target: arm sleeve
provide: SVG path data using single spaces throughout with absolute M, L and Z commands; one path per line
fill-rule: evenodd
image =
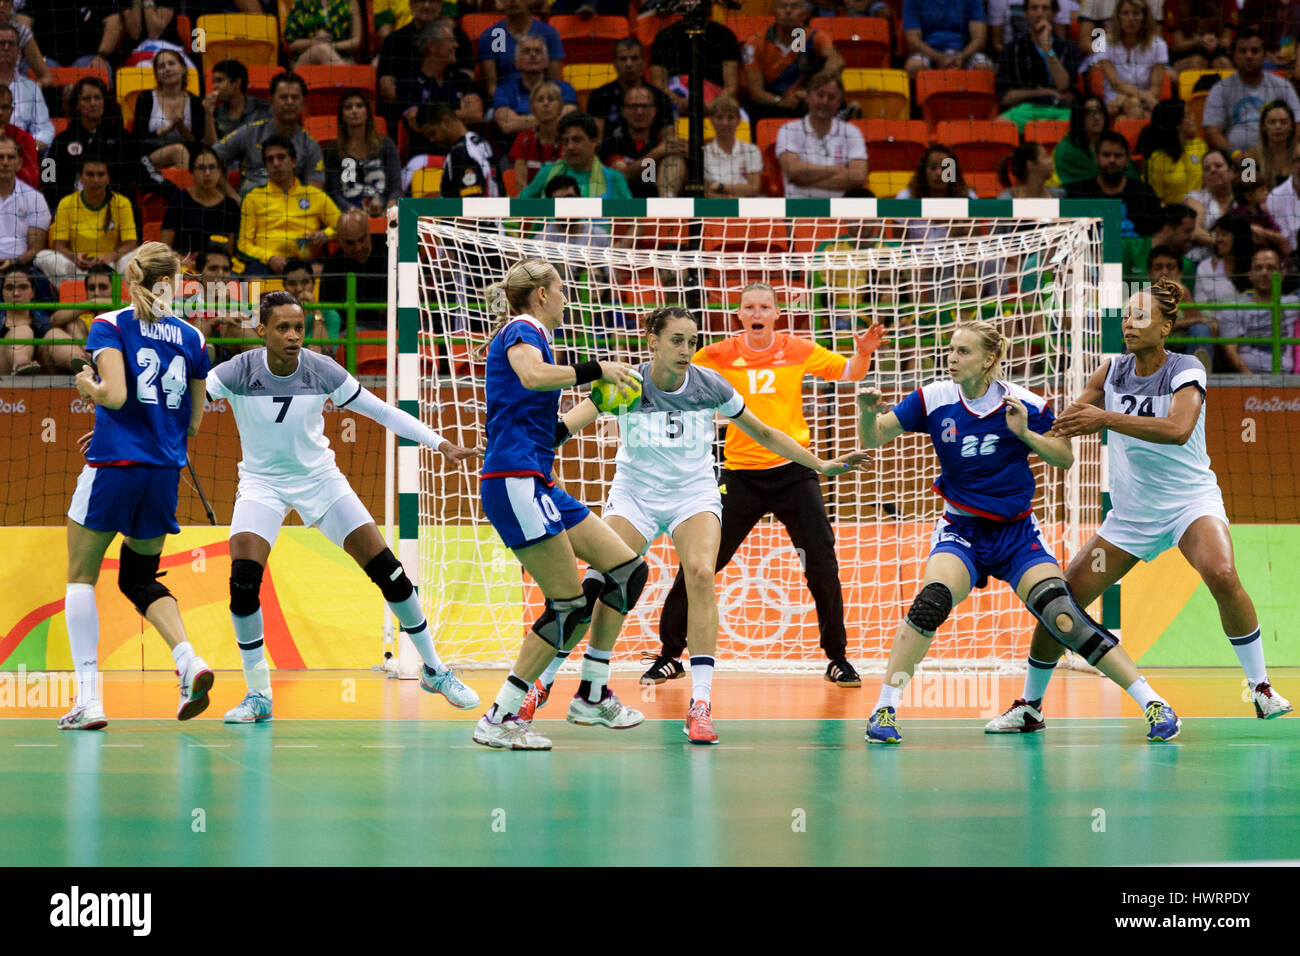
M 868 156 L 864 138 L 860 130 L 852 126 L 848 126 L 849 140 L 849 148 L 846 160 L 851 161 L 859 159 L 866 160 Z
M 48 231 L 50 227 L 52 218 L 47 202 L 41 193 L 35 192 L 33 204 L 34 208 L 30 226 L 41 230 Z
M 232 394 L 226 386 L 221 377 L 223 371 L 230 365 L 227 361 L 210 369 L 206 377 L 206 394 L 210 399 L 229 398 Z
M 848 364 L 848 360 L 820 345 L 814 345 L 805 365 L 807 373 L 828 381 L 841 379 Z
M 28 131 L 35 139 L 47 144 L 53 141 L 55 134 L 55 130 L 49 115 L 49 111 L 42 94 L 38 91 L 33 98 L 33 107 L 32 112 L 33 128 Z M 1291 97 L 1294 99 L 1294 92 Z
M 926 431 L 926 413 L 921 389 L 917 388 L 907 395 L 903 400 L 891 410 L 905 430 L 909 432 L 921 432 Z
M 270 258 L 270 250 L 257 240 L 266 233 L 261 224 L 264 218 L 261 214 L 260 205 L 253 193 L 248 193 L 241 203 L 241 210 L 238 249 L 243 254 L 264 263 Z
M 400 155 L 392 138 L 384 137 L 381 153 L 381 159 L 384 165 L 385 175 L 385 202 L 399 198 L 402 194 L 402 180 Z
M 213 151 L 229 166 L 233 160 L 242 160 L 246 149 L 246 140 L 250 134 L 251 127 L 247 125 L 238 127 L 225 137 L 219 140 L 213 147 Z
M 86 349 L 93 355 L 106 348 L 124 349 L 120 332 L 111 322 L 104 320 L 96 320 L 91 323 L 87 336 Z
M 119 243 L 130 241 L 138 241 L 139 237 L 136 229 L 134 211 L 130 200 L 118 193 L 114 193 L 112 201 L 114 215 L 117 221 L 119 239 Z
M 1203 112 L 1203 126 L 1215 126 L 1224 129 L 1226 136 L 1227 122 L 1227 111 L 1226 107 L 1224 81 L 1220 81 L 1212 87 L 1206 99 Z
M 322 150 L 318 143 L 309 137 L 306 152 L 306 166 L 307 174 L 304 181 L 304 185 L 313 184 L 320 185 L 324 184 L 324 166 Z
M 189 379 L 206 379 L 212 367 L 206 349 L 205 338 L 198 328 L 190 327 L 195 333 L 194 341 L 189 358 Z
M 1036 409 L 1032 406 L 1027 406 L 1029 413 L 1028 428 L 1036 433 L 1043 434 L 1050 431 L 1055 421 L 1055 416 L 1048 403 L 1044 402 L 1040 408 Z
M 345 403 L 348 408 L 374 420 L 398 436 L 415 441 L 435 450 L 445 441 L 443 437 L 406 412 L 384 402 L 375 395 L 361 387 L 355 397 L 350 401 Z

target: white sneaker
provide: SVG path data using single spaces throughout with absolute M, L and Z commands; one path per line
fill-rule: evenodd
M 530 723 L 512 717 L 497 723 L 492 723 L 485 714 L 477 723 L 472 739 L 477 743 L 496 749 L 525 750 L 550 750 L 552 746 L 549 739 L 534 732 Z
M 259 692 L 249 690 L 241 703 L 227 712 L 224 719 L 224 723 L 253 723 L 269 721 L 273 719 L 271 698 Z
M 105 728 L 108 723 L 102 704 L 99 700 L 93 700 L 86 703 L 77 703 L 70 712 L 59 719 L 57 725 L 59 730 L 93 730 Z
M 986 724 L 984 732 L 989 734 L 1012 733 L 1027 733 L 1045 730 L 1045 724 L 1042 713 L 1022 699 L 1016 699 L 1010 708 Z
M 1272 719 L 1290 712 L 1294 709 L 1289 701 L 1276 692 L 1267 682 L 1260 682 L 1252 691 L 1252 698 L 1257 717 L 1263 719 Z
M 193 718 L 206 709 L 209 704 L 208 692 L 214 683 L 214 673 L 201 658 L 195 655 L 183 675 L 176 671 L 180 679 L 180 702 L 178 706 L 177 720 L 187 720 Z
M 644 721 L 644 714 L 622 704 L 612 690 L 606 686 L 601 702 L 593 704 L 576 695 L 571 701 L 566 718 L 569 722 L 583 726 L 601 725 L 613 729 L 626 729 L 637 726 Z
M 443 695 L 452 706 L 462 710 L 477 707 L 480 703 L 480 699 L 476 692 L 462 681 L 449 669 L 440 674 L 432 674 L 426 665 L 421 665 L 420 674 L 420 687 L 426 691 Z

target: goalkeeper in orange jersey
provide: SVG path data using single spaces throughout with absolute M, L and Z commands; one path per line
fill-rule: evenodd
M 846 687 L 861 687 L 861 679 L 848 659 L 842 595 L 834 537 L 815 471 L 770 452 L 739 429 L 729 428 L 725 445 L 725 464 L 720 483 L 722 494 L 721 538 L 716 568 L 722 570 L 759 520 L 771 512 L 784 526 L 803 558 L 804 572 L 818 615 L 821 648 L 829 660 L 825 680 Z M 697 351 L 692 362 L 718 372 L 734 387 L 754 414 L 775 429 L 792 436 L 802 447 L 809 445 L 810 433 L 802 412 L 802 378 L 807 373 L 826 380 L 861 381 L 886 331 L 878 323 L 856 336 L 855 354 L 849 360 L 809 340 L 775 329 L 781 314 L 771 285 L 755 282 L 743 288 L 737 315 L 743 331 Z M 684 577 L 680 568 L 661 612 L 660 631 L 662 650 L 642 677 L 642 683 L 659 683 L 685 675 L 679 658 L 686 646 L 688 604 Z

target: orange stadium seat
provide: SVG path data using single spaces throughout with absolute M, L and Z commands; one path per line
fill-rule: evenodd
M 993 199 L 1002 191 L 1003 187 L 995 172 L 981 171 L 968 172 L 962 171 L 968 185 L 975 191 L 979 199 Z
M 574 15 L 559 15 L 551 17 L 549 22 L 558 32 L 564 47 L 565 63 L 594 63 L 611 64 L 613 60 L 614 46 L 616 42 L 629 36 L 632 32 L 626 18 L 615 16 L 582 17 Z
M 723 24 L 734 34 L 742 46 L 753 36 L 763 34 L 769 27 L 774 25 L 775 19 L 773 15 L 741 15 L 729 14 Z
M 1001 120 L 946 120 L 938 123 L 935 130 L 936 140 L 953 148 L 966 172 L 996 172 L 1003 158 L 1016 148 L 1020 140 L 1016 124 Z
M 179 189 L 185 189 L 192 185 L 194 181 L 192 175 L 188 169 L 172 167 L 170 168 L 159 169 L 159 173 Z
M 870 119 L 853 121 L 853 125 L 863 133 L 867 148 L 870 168 L 881 171 L 892 170 L 913 170 L 920 161 L 930 138 L 926 124 L 919 120 L 894 120 Z
M 1112 125 L 1113 129 L 1125 138 L 1129 145 L 1131 151 L 1136 152 L 1139 135 L 1149 122 L 1144 119 L 1121 118 L 1116 120 Z
M 303 126 L 308 135 L 319 144 L 337 139 L 337 114 L 329 114 L 327 115 L 313 115 L 304 117 Z
M 461 29 L 465 32 L 477 52 L 478 37 L 487 29 L 503 19 L 503 13 L 477 13 L 463 15 L 460 19 Z
M 1053 151 L 1058 143 L 1068 135 L 1070 130 L 1069 120 L 1039 120 L 1027 122 L 1024 129 L 1024 141 L 1029 142 L 1036 142 L 1045 145 L 1049 152 Z
M 682 15 L 651 15 L 637 18 L 635 34 L 648 51 L 652 45 L 657 35 L 663 30 L 682 19 Z
M 916 74 L 916 98 L 926 122 L 933 124 L 946 119 L 992 119 L 997 109 L 994 72 L 987 70 L 922 70 Z
M 297 67 L 295 71 L 307 85 L 307 112 L 313 115 L 325 115 L 336 116 L 339 103 L 345 91 L 350 88 L 357 88 L 367 92 L 373 101 L 377 83 L 376 68 L 368 64 L 341 64 L 337 65 L 309 65 Z
M 888 68 L 890 64 L 890 30 L 889 21 L 882 18 L 850 17 L 813 17 L 808 27 L 825 31 L 830 34 L 836 48 L 849 68 Z
M 789 245 L 788 227 L 783 220 L 746 219 L 710 219 L 705 222 L 702 248 L 706 251 L 785 252 Z

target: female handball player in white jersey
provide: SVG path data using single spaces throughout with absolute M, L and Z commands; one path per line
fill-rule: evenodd
M 543 593 L 544 608 L 526 635 L 519 656 L 493 704 L 474 729 L 473 741 L 490 747 L 517 750 L 550 750 L 552 741 L 532 730 L 531 722 L 519 719 L 519 710 L 531 686 L 559 651 L 573 648 L 592 623 L 591 643 L 582 663 L 582 681 L 566 715 L 570 722 L 621 729 L 639 725 L 644 715 L 623 705 L 608 687 L 611 653 L 624 617 L 635 606 L 649 574 L 645 563 L 612 529 L 554 483 L 552 473 L 559 429 L 559 391 L 603 379 L 622 388 L 636 384 L 635 370 L 624 362 L 590 361 L 569 365 L 555 363 L 551 334 L 561 325 L 566 301 L 559 273 L 542 259 L 524 259 L 511 266 L 504 279 L 484 291 L 496 323 L 487 351 L 485 383 L 487 444 L 481 482 L 482 509 L 506 546 L 512 550 Z M 579 580 L 575 556 L 589 564 L 586 580 Z M 592 620 L 598 603 L 606 610 Z
M 698 325 L 685 308 L 667 307 L 649 314 L 645 328 L 652 360 L 637 367 L 643 394 L 633 409 L 619 411 L 620 445 L 603 520 L 641 556 L 663 532 L 671 536 L 685 575 L 689 603 L 687 633 L 693 691 L 683 730 L 692 743 L 715 744 L 718 740 L 711 718 L 711 689 L 718 630 L 715 569 L 720 540 L 722 503 L 714 468 L 714 414 L 718 411 L 763 447 L 825 475 L 841 475 L 865 462 L 867 455 L 855 452 L 827 462 L 812 454 L 786 434 L 768 426 L 747 409 L 743 398 L 718 372 L 691 363 L 699 345 Z M 569 652 L 561 650 L 531 690 L 519 714 L 526 720 L 545 702 L 557 670 Z M 579 432 L 597 418 L 600 409 L 589 398 L 564 415 L 562 434 Z
M 1031 450 L 1053 467 L 1068 469 L 1074 460 L 1069 439 L 1048 434 L 1055 419 L 1044 399 L 1000 377 L 1008 341 L 993 324 L 982 320 L 959 324 L 950 341 L 948 360 L 951 377 L 914 390 L 889 413 L 879 414 L 880 391 L 873 388 L 859 392 L 859 431 L 863 446 L 874 449 L 908 431 L 928 433 L 942 468 L 934 488 L 945 499 L 945 512 L 936 525 L 922 585 L 894 639 L 880 696 L 871 716 L 865 739 L 873 743 L 901 743 L 894 715 L 904 687 L 925 655 L 937 629 L 973 588 L 983 588 L 991 576 L 1006 581 L 1053 638 L 1072 648 L 1127 690 L 1143 709 L 1152 742 L 1173 739 L 1179 732 L 1180 720 L 1139 675 L 1115 637 L 1089 618 L 1066 584 L 1031 511 L 1036 482 L 1027 460 Z
M 207 707 L 214 674 L 194 652 L 186 635 L 176 600 L 157 577 L 165 536 L 180 531 L 175 518 L 180 470 L 187 462 L 187 438 L 197 434 L 205 403 L 204 379 L 209 367 L 202 333 L 168 313 L 180 261 L 166 245 L 151 241 L 141 247 L 123 273 L 131 305 L 96 317 L 89 328 L 86 348 L 96 366 L 84 366 L 75 378 L 78 391 L 97 406 L 93 431 L 82 448 L 88 461 L 79 478 L 68 513 L 68 579 L 64 611 L 78 687 L 75 707 L 57 723 L 60 729 L 85 730 L 104 728 L 108 723 L 98 693 L 98 620 L 94 589 L 106 550 L 118 532 L 122 533 L 118 586 L 145 619 L 156 628 L 172 650 L 180 681 L 179 720 L 191 719 Z
M 1159 278 L 1147 293 L 1132 296 L 1121 319 L 1127 354 L 1107 361 L 1093 374 L 1076 402 L 1057 420 L 1054 433 L 1068 438 L 1108 430 L 1111 509 L 1097 532 L 1069 563 L 1066 583 L 1086 607 L 1141 561 L 1150 561 L 1176 544 L 1207 586 L 1218 605 L 1222 625 L 1249 682 L 1256 716 L 1268 720 L 1292 711 L 1292 705 L 1271 687 L 1266 670 L 1255 605 L 1238 580 L 1223 498 L 1207 454 L 1204 434 L 1206 374 L 1195 357 L 1167 352 L 1164 343 L 1173 326 L 1183 291 L 1180 284 Z M 1061 651 L 1040 624 L 1032 639 L 1023 696 L 985 728 L 993 734 L 1044 730 L 1042 699 Z
M 420 686 L 462 709 L 478 705 L 478 696 L 443 665 L 436 652 L 419 599 L 400 562 L 387 546 L 370 515 L 337 465 L 324 431 L 323 406 L 328 398 L 338 408 L 365 415 L 397 434 L 438 451 L 450 462 L 458 463 L 476 454 L 442 438 L 409 414 L 378 399 L 331 358 L 304 349 L 305 312 L 290 292 L 277 291 L 261 296 L 258 331 L 265 347 L 242 353 L 212 369 L 207 378 L 207 396 L 228 400 L 240 434 L 239 486 L 230 529 L 230 609 L 248 691 L 243 701 L 225 715 L 226 723 L 252 723 L 272 720 L 272 692 L 264 647 L 263 624 L 259 597 L 264 569 L 283 522 L 291 509 L 354 559 L 375 584 L 422 657 Z

